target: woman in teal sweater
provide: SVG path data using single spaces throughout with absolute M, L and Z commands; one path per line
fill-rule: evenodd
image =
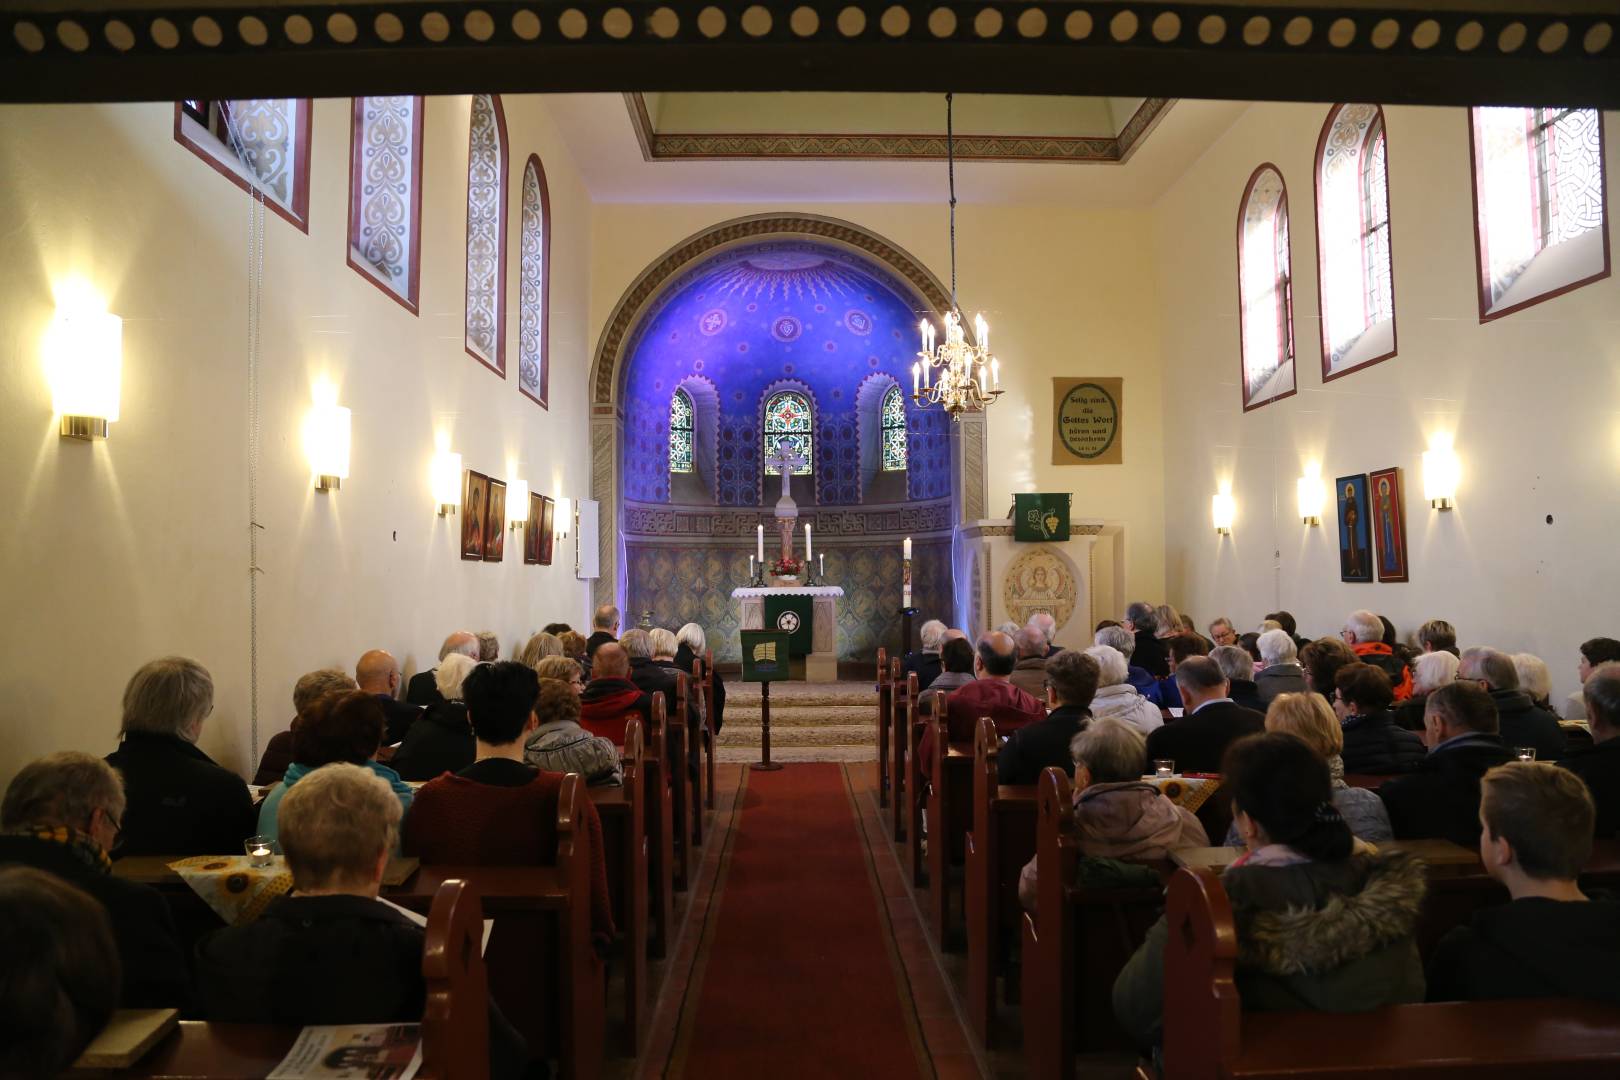
M 347 763 L 363 766 L 388 782 L 401 802 L 403 812 L 409 810 L 414 792 L 394 770 L 374 760 L 386 727 L 386 714 L 376 696 L 362 691 L 346 691 L 329 694 L 317 700 L 295 719 L 292 727 L 293 759 L 282 780 L 271 789 L 260 808 L 257 833 L 274 841 L 278 838 L 277 813 L 282 797 L 300 778 L 325 765 L 336 763 Z

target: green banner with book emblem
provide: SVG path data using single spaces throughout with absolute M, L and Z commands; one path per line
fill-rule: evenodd
M 1070 493 L 1016 493 L 1014 497 L 1014 540 L 1022 542 L 1067 541 L 1070 535 Z

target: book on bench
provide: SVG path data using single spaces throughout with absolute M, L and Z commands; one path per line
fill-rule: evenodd
M 75 1070 L 92 1071 L 130 1069 L 160 1041 L 178 1026 L 179 1011 L 172 1008 L 147 1009 L 118 1009 L 103 1029 L 82 1053 L 73 1066 Z

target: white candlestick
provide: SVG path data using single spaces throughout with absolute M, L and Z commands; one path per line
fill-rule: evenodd
M 805 525 L 806 561 L 808 563 L 812 557 L 812 528 L 811 523 L 807 521 Z
M 763 524 L 757 525 L 757 559 L 762 568 L 764 559 L 764 531 Z
M 903 558 L 909 561 L 912 557 L 912 541 L 910 537 L 906 537 L 903 542 Z
M 748 557 L 749 561 L 749 577 L 752 581 L 755 571 L 755 556 L 751 553 Z
M 819 572 L 821 576 L 825 577 L 825 557 L 824 553 L 819 556 Z

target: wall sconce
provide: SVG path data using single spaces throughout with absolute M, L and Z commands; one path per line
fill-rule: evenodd
M 1422 463 L 1425 497 L 1429 500 L 1431 507 L 1437 510 L 1450 510 L 1454 508 L 1456 492 L 1460 471 L 1460 463 L 1454 451 L 1448 446 L 1427 450 L 1422 456 Z
M 351 410 L 333 403 L 317 403 L 311 410 L 305 424 L 305 447 L 316 490 L 324 492 L 338 490 L 349 473 L 351 434 Z
M 1305 526 L 1321 526 L 1321 513 L 1325 500 L 1325 488 L 1319 475 L 1300 476 L 1296 483 L 1297 503 L 1302 522 Z
M 505 506 L 506 522 L 514 531 L 523 527 L 528 519 L 529 488 L 526 481 L 519 479 L 509 480 Z
M 119 419 L 121 379 L 121 317 L 94 308 L 93 300 L 59 307 L 45 335 L 43 352 L 55 410 L 60 416 L 60 435 L 87 441 L 108 436 L 108 424 Z
M 459 503 L 462 479 L 462 455 L 441 448 L 433 457 L 430 469 L 430 485 L 439 516 L 455 515 Z
M 1213 496 L 1211 509 L 1212 519 L 1216 532 L 1221 535 L 1230 535 L 1235 514 L 1235 499 L 1230 493 L 1218 493 Z

